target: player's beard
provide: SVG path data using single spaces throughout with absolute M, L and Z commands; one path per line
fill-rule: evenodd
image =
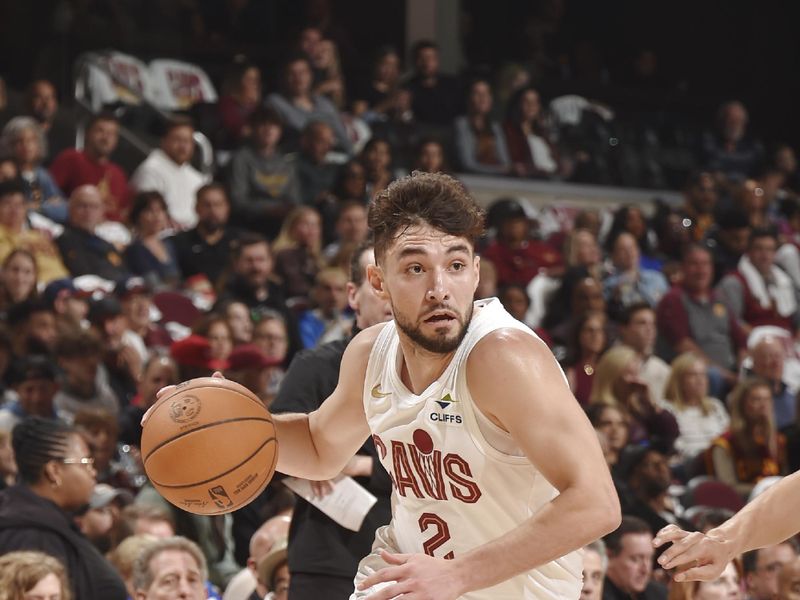
M 408 320 L 392 307 L 395 322 L 398 328 L 415 343 L 428 352 L 439 354 L 447 354 L 456 350 L 466 335 L 473 313 L 474 305 L 470 302 L 464 319 L 459 313 L 457 318 L 460 327 L 455 335 L 439 334 L 432 337 L 423 333 L 419 323 L 415 324 Z M 428 312 L 443 309 L 445 307 L 437 307 Z

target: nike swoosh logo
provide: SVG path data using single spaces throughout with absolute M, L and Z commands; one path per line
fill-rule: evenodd
M 391 393 L 387 393 L 383 392 L 380 391 L 380 384 L 377 384 L 372 388 L 371 392 L 371 396 L 376 399 L 379 399 L 387 397 L 391 395 Z

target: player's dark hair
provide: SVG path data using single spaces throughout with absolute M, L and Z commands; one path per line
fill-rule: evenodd
M 368 222 L 375 239 L 376 262 L 381 263 L 391 243 L 413 226 L 427 224 L 449 235 L 467 238 L 473 246 L 484 231 L 484 211 L 471 197 L 460 182 L 446 174 L 415 172 L 394 182 L 376 196 L 369 210 Z
M 618 555 L 622 549 L 622 540 L 625 535 L 632 534 L 647 534 L 652 535 L 653 533 L 649 525 L 640 518 L 627 515 L 623 515 L 620 526 L 614 531 L 605 536 L 603 539 L 610 555 Z
M 64 458 L 68 445 L 69 436 L 77 433 L 75 429 L 59 421 L 37 417 L 29 417 L 22 421 L 14 427 L 12 434 L 12 446 L 15 454 L 19 476 L 22 482 L 33 484 L 40 480 L 45 465 L 50 461 Z

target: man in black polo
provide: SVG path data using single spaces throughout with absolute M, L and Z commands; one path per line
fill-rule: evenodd
M 237 239 L 240 232 L 228 224 L 230 212 L 230 203 L 224 187 L 217 183 L 210 183 L 199 188 L 196 195 L 196 210 L 198 221 L 196 227 L 179 233 L 172 238 L 181 272 L 185 279 L 198 274 L 205 274 L 212 285 L 216 285 L 220 276 L 230 262 L 231 248 L 232 242 Z

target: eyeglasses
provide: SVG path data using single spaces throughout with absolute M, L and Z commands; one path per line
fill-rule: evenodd
M 90 457 L 84 457 L 82 458 L 64 458 L 59 461 L 63 464 L 78 464 L 87 467 L 94 465 L 94 458 Z

